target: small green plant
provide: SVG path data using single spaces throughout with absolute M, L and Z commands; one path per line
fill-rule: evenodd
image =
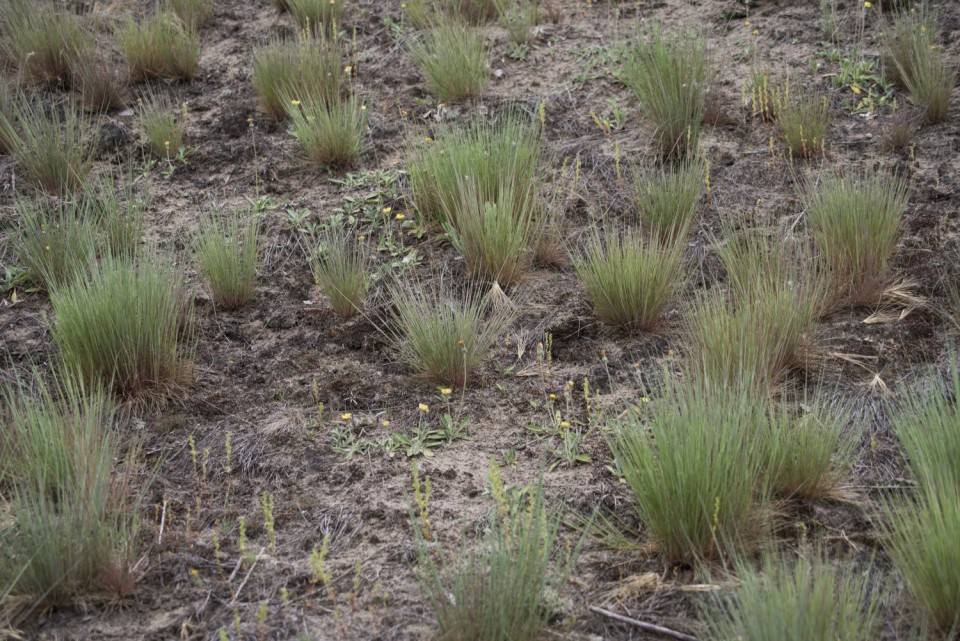
M 213 12 L 213 7 L 212 0 L 169 0 L 170 7 L 180 20 L 189 30 L 198 31 L 207 23 L 212 16 Z
M 882 146 L 885 151 L 904 151 L 913 145 L 914 138 L 921 120 L 919 114 L 911 108 L 899 108 L 891 115 L 885 124 L 882 137 Z
M 317 33 L 334 34 L 341 23 L 346 0 L 284 0 L 287 9 L 301 28 Z
M 139 101 L 139 122 L 145 141 L 145 146 L 154 156 L 169 161 L 178 154 L 184 143 L 187 121 L 187 112 L 185 102 L 178 107 L 169 99 L 158 94 L 147 93 Z
M 51 4 L 38 5 L 30 0 L 8 0 L 0 10 L 0 21 L 4 26 L 0 47 L 6 58 L 18 67 L 24 79 L 36 83 L 56 83 L 64 85 L 72 85 L 75 73 L 81 69 L 83 61 L 87 60 L 95 47 L 94 37 L 83 28 L 77 16 L 67 11 L 57 9 Z
M 62 200 L 57 203 L 46 204 L 40 201 L 21 200 L 16 208 L 20 224 L 17 246 L 18 257 L 30 279 L 49 290 L 68 283 L 88 270 L 94 258 L 96 249 L 96 229 L 92 222 L 72 200 Z
M 19 100 L 13 108 L 20 132 L 13 150 L 13 155 L 22 171 L 45 191 L 53 196 L 74 191 L 83 186 L 91 167 L 97 140 L 92 121 L 82 114 L 75 103 L 69 102 L 60 109 L 47 110 L 40 104 Z
M 751 68 L 749 81 L 744 88 L 744 98 L 745 106 L 749 105 L 753 116 L 767 122 L 772 122 L 775 117 L 775 107 L 777 90 L 771 78 L 771 73 L 768 68 L 754 64 Z
M 649 229 L 650 234 L 668 242 L 685 238 L 697 215 L 699 201 L 703 193 L 707 178 L 708 169 L 704 161 L 696 159 L 673 168 L 649 169 L 638 172 L 634 180 L 634 196 L 642 227 Z
M 900 12 L 894 19 L 893 24 L 886 25 L 882 35 L 886 76 L 891 82 L 906 89 L 910 94 L 912 102 L 922 115 L 925 123 L 936 123 L 944 120 L 949 110 L 951 95 L 957 79 L 957 69 L 944 57 L 942 49 L 936 39 L 937 17 L 927 9 L 922 7 L 918 10 Z
M 556 521 L 547 514 L 540 489 L 533 490 L 526 501 L 511 502 L 497 468 L 491 463 L 491 490 L 497 505 L 486 535 L 476 549 L 463 548 L 452 558 L 437 559 L 428 543 L 428 536 L 420 531 L 420 523 L 411 515 L 420 545 L 421 584 L 428 597 L 443 639 L 463 641 L 532 641 L 539 637 L 547 612 L 545 591 L 551 578 L 551 559 L 556 538 Z
M 295 137 L 309 162 L 318 167 L 329 169 L 345 167 L 351 165 L 363 150 L 363 133 L 366 121 L 366 108 L 359 99 L 352 95 L 348 98 L 343 98 L 327 101 L 311 98 L 303 102 L 290 99 L 293 108 L 288 112 L 290 117 L 290 132 Z
M 507 182 L 500 187 L 494 199 L 486 200 L 478 193 L 480 189 L 474 182 L 460 181 L 460 205 L 456 218 L 456 226 L 447 222 L 446 232 L 457 252 L 463 257 L 468 277 L 489 282 L 496 282 L 504 286 L 514 284 L 522 278 L 530 263 L 530 245 L 539 230 L 540 214 L 537 196 L 530 185 L 515 186 Z
M 803 197 L 813 238 L 829 273 L 836 307 L 864 305 L 873 305 L 880 301 L 891 278 L 889 264 L 900 236 L 900 226 L 909 198 L 908 186 L 903 179 L 880 172 L 861 172 L 845 177 L 833 172 L 821 175 L 817 182 L 808 184 Z
M 240 211 L 224 216 L 211 214 L 201 223 L 200 232 L 196 242 L 196 255 L 200 272 L 210 285 L 214 300 L 218 306 L 228 310 L 237 310 L 255 297 L 257 282 L 257 269 L 259 264 L 260 222 L 255 216 L 244 217 Z
M 159 11 L 147 16 L 141 23 L 129 16 L 120 22 L 115 31 L 117 46 L 130 68 L 131 79 L 136 83 L 151 78 L 163 78 L 191 80 L 198 69 L 201 45 L 199 32 L 183 27 L 174 13 L 167 11 Z
M 739 586 L 709 600 L 704 619 L 708 625 L 710 641 L 763 641 L 774 639 L 788 641 L 869 641 L 878 637 L 882 622 L 880 601 L 871 586 L 869 577 L 839 569 L 828 560 L 808 557 L 806 552 L 793 560 L 768 551 L 759 569 L 739 563 Z
M 93 595 L 123 597 L 133 592 L 133 567 L 137 559 L 137 512 L 132 484 L 135 467 L 135 447 L 125 455 L 114 427 L 116 418 L 112 399 L 101 385 L 85 385 L 67 370 L 57 370 L 50 385 L 43 382 L 38 374 L 32 384 L 20 380 L 4 386 L 5 428 L 0 438 L 3 461 L 0 471 L 7 493 L 9 521 L 0 529 L 0 582 L 14 599 L 9 603 L 40 604 L 47 606 L 67 605 Z
M 395 286 L 391 291 L 395 309 L 393 323 L 393 341 L 401 358 L 430 382 L 453 387 L 463 387 L 475 371 L 487 358 L 490 350 L 513 320 L 514 314 L 508 305 L 496 304 L 492 292 L 482 295 L 473 290 L 459 297 L 444 292 L 441 285 L 430 286 L 408 284 Z
M 666 36 L 659 26 L 650 30 L 646 38 L 641 38 L 627 55 L 620 71 L 620 79 L 636 96 L 645 115 L 653 125 L 652 143 L 663 157 L 685 157 L 696 152 L 704 114 L 709 66 L 704 37 L 683 38 Z
M 84 209 L 82 216 L 93 221 L 97 228 L 99 240 L 99 255 L 110 255 L 118 258 L 135 256 L 142 236 L 144 215 L 149 203 L 149 193 L 136 194 L 134 190 L 134 181 L 131 175 L 119 176 L 109 173 L 97 177 L 84 193 L 81 203 Z
M 483 92 L 489 81 L 489 52 L 482 36 L 460 22 L 449 20 L 439 22 L 426 33 L 411 42 L 410 51 L 415 63 L 425 77 L 428 87 L 442 102 L 454 102 L 478 95 Z
M 81 375 L 87 382 L 111 385 L 120 396 L 131 397 L 164 394 L 184 381 L 189 371 L 187 360 L 192 353 L 192 305 L 185 296 L 183 279 L 170 264 L 159 258 L 142 255 L 137 261 L 105 257 L 87 278 L 76 280 L 67 287 L 55 289 L 50 296 L 55 318 L 51 331 L 65 366 Z
M 774 112 L 781 137 L 786 145 L 791 158 L 811 158 L 824 153 L 830 122 L 830 114 L 826 97 L 814 91 L 804 91 L 798 95 L 796 91 L 791 91 L 789 80 L 782 89 L 774 93 Z
M 479 120 L 465 128 L 447 129 L 437 134 L 437 139 L 418 142 L 407 152 L 410 157 L 408 168 L 413 203 L 420 215 L 428 221 L 456 227 L 458 213 L 460 209 L 462 185 L 468 177 L 473 184 L 479 200 L 485 202 L 497 202 L 504 185 L 512 185 L 513 197 L 521 199 L 513 206 L 517 219 L 525 206 L 530 191 L 537 184 L 542 156 L 539 132 L 532 121 L 519 114 L 510 112 L 494 123 Z
M 756 410 L 752 398 L 741 394 L 726 394 L 726 389 L 718 387 L 714 394 L 698 387 L 679 387 L 671 382 L 669 394 L 659 402 L 649 421 L 638 414 L 631 414 L 612 425 L 611 449 L 635 500 L 633 506 L 641 522 L 668 563 L 695 563 L 734 556 L 753 547 L 764 532 L 769 514 L 769 491 L 763 477 L 765 458 L 761 449 L 752 446 L 754 433 L 749 419 Z
M 79 88 L 79 102 L 87 112 L 100 113 L 122 108 L 127 103 L 127 89 L 125 80 L 118 71 L 97 55 L 92 55 L 86 60 L 74 71 L 74 84 Z
M 685 242 L 665 242 L 658 239 L 647 240 L 637 231 L 608 230 L 604 235 L 594 231 L 587 241 L 582 251 L 574 257 L 573 262 L 578 275 L 582 280 L 598 317 L 606 323 L 624 328 L 630 331 L 652 331 L 658 326 L 665 306 L 676 291 L 682 274 Z
M 956 543 L 960 538 L 960 486 L 948 483 L 920 493 L 915 500 L 892 503 L 885 506 L 886 526 L 886 549 L 893 564 L 905 581 L 912 598 L 925 622 L 937 638 L 952 639 L 960 629 L 960 547 Z M 931 440 L 926 444 L 939 446 Z
M 369 249 L 360 239 L 338 227 L 327 226 L 321 233 L 316 247 L 310 258 L 315 282 L 320 290 L 328 299 L 335 312 L 344 320 L 364 310 L 364 302 L 371 283 L 370 274 L 371 258 Z
M 519 45 L 523 45 L 532 41 L 535 35 L 533 30 L 539 20 L 539 2 L 535 0 L 499 0 L 500 4 L 499 12 L 500 16 L 500 23 L 507 32 L 510 42 Z
M 347 75 L 344 71 L 344 59 L 342 49 L 335 39 L 311 37 L 304 31 L 294 40 L 275 40 L 254 51 L 251 78 L 252 85 L 259 98 L 262 110 L 275 119 L 284 119 L 293 106 L 290 100 L 330 102 L 345 95 Z

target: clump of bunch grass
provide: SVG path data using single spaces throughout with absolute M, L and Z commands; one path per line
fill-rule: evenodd
M 769 490 L 764 479 L 765 456 L 761 449 L 753 446 L 754 433 L 750 420 L 756 411 L 755 399 L 743 394 L 727 394 L 725 387 L 710 393 L 707 387 L 680 386 L 670 383 L 667 395 L 654 406 L 650 418 L 634 413 L 612 425 L 611 448 L 634 497 L 633 508 L 652 540 L 669 564 L 692 564 L 734 557 L 753 548 L 765 531 L 769 515 Z
M 517 113 L 510 112 L 494 123 L 479 120 L 465 128 L 448 129 L 438 134 L 435 141 L 419 143 L 410 150 L 411 159 L 407 167 L 413 202 L 420 215 L 429 221 L 456 227 L 461 203 L 461 184 L 468 178 L 474 184 L 479 201 L 496 202 L 500 195 L 502 185 L 512 185 L 514 197 L 526 199 L 528 191 L 537 183 L 542 156 L 539 131 L 532 121 Z M 525 205 L 522 199 L 513 207 L 518 213 Z
M 892 503 L 885 506 L 886 526 L 886 549 L 893 564 L 903 578 L 925 624 L 938 638 L 953 639 L 960 630 L 960 546 L 956 545 L 960 537 L 960 485 L 947 483 L 930 489 L 922 488 L 915 500 Z
M 126 397 L 161 396 L 183 382 L 188 371 L 187 361 L 193 349 L 191 330 L 193 309 L 184 292 L 184 279 L 173 266 L 161 258 L 141 255 L 139 259 L 104 257 L 88 278 L 76 280 L 68 286 L 50 292 L 55 319 L 51 331 L 65 366 L 77 372 L 88 382 L 110 385 L 118 395 Z
M 75 72 L 79 71 L 95 47 L 95 42 L 91 34 L 84 29 L 76 15 L 47 4 L 39 6 L 29 0 L 8 0 L 0 11 L 0 22 L 5 25 L 0 43 L 4 55 L 19 68 L 20 73 L 27 82 L 72 84 Z
M 327 169 L 339 168 L 351 165 L 363 150 L 363 133 L 366 122 L 366 108 L 356 96 L 352 95 L 347 98 L 338 98 L 327 101 L 313 98 L 300 102 L 295 99 L 290 99 L 292 109 L 288 112 L 290 117 L 290 132 L 297 140 L 308 161 L 315 166 Z
M 127 90 L 125 80 L 114 68 L 98 56 L 93 55 L 76 70 L 74 76 L 74 84 L 79 88 L 79 100 L 84 109 L 90 112 L 100 113 L 122 108 L 126 104 L 127 96 Z
M 777 89 L 771 79 L 771 72 L 765 67 L 755 65 L 751 67 L 749 82 L 744 86 L 744 104 L 751 107 L 752 115 L 766 122 L 772 122 L 775 117 L 775 109 Z
M 892 25 L 888 25 L 883 31 L 884 59 L 887 78 L 893 83 L 903 87 L 910 93 L 911 101 L 921 113 L 926 123 L 938 123 L 945 119 L 949 110 L 952 92 L 957 81 L 957 68 L 945 58 L 942 49 L 936 42 L 937 18 L 927 9 L 922 6 L 919 10 L 903 11 L 896 16 Z
M 152 93 L 147 93 L 138 101 L 139 120 L 145 143 L 145 147 L 156 157 L 168 160 L 176 156 L 183 145 L 186 132 L 187 118 L 186 104 L 184 103 L 178 107 L 170 100 L 164 96 Z
M 705 187 L 708 169 L 705 162 L 700 159 L 692 160 L 670 169 L 664 168 L 657 170 L 647 169 L 637 173 L 634 180 L 634 196 L 642 226 L 649 229 L 650 233 L 666 241 L 672 241 L 685 238 L 697 215 L 697 206 Z
M 480 195 L 480 188 L 473 182 L 462 180 L 460 186 L 460 201 L 455 224 L 447 223 L 445 228 L 453 246 L 464 259 L 467 275 L 473 279 L 510 285 L 522 279 L 531 261 L 530 249 L 541 229 L 541 207 L 532 185 L 512 185 L 507 176 L 493 199 L 489 200 Z
M 786 641 L 869 641 L 878 637 L 883 620 L 879 602 L 871 587 L 869 577 L 839 569 L 828 561 L 818 557 L 810 559 L 805 552 L 793 560 L 779 554 L 767 552 L 759 569 L 742 563 L 738 564 L 739 587 L 710 599 L 704 618 L 710 631 L 706 637 L 712 641 L 764 641 L 775 639 Z
M 900 108 L 888 120 L 884 129 L 882 139 L 883 149 L 887 151 L 903 151 L 911 146 L 921 120 L 917 112 L 909 108 Z
M 131 16 L 120 22 L 115 31 L 117 45 L 129 68 L 132 80 L 137 82 L 153 78 L 162 78 L 191 80 L 198 70 L 201 45 L 199 32 L 183 27 L 175 14 L 169 11 L 157 11 L 138 22 Z
M 346 0 L 284 0 L 286 8 L 298 24 L 301 29 L 306 29 L 316 33 L 333 34 L 341 23 Z
M 93 594 L 123 596 L 133 591 L 133 566 L 137 559 L 137 511 L 133 499 L 132 477 L 136 452 L 123 453 L 114 426 L 116 418 L 112 399 L 102 385 L 86 385 L 66 369 L 55 374 L 53 383 L 18 381 L 2 390 L 5 411 L 5 428 L 0 438 L 3 464 L 0 469 L 5 488 L 9 488 L 8 518 L 0 529 L 0 581 L 13 597 L 22 597 L 26 602 L 61 607 Z
M 685 157 L 697 151 L 708 88 L 707 79 L 709 66 L 704 38 L 678 38 L 665 35 L 659 26 L 648 31 L 647 38 L 641 38 L 626 57 L 620 73 L 620 80 L 634 92 L 645 115 L 653 125 L 653 145 L 663 157 Z
M 265 113 L 278 120 L 285 118 L 292 107 L 290 100 L 330 102 L 344 95 L 348 78 L 344 71 L 343 52 L 336 40 L 309 36 L 306 32 L 302 32 L 296 40 L 276 40 L 254 51 L 251 82 L 259 98 L 261 107 Z
M 800 94 L 791 91 L 789 80 L 782 90 L 774 92 L 774 111 L 781 137 L 786 145 L 791 158 L 811 158 L 824 153 L 830 122 L 830 112 L 826 97 L 814 91 L 809 92 L 805 91 Z
M 835 307 L 866 305 L 873 305 L 879 302 L 890 282 L 890 262 L 900 236 L 900 226 L 909 198 L 908 186 L 903 179 L 878 172 L 857 172 L 847 178 L 833 171 L 820 176 L 817 182 L 808 184 L 803 197 L 806 208 L 808 224 L 814 240 L 829 273 Z
M 212 0 L 169 0 L 171 10 L 175 13 L 180 20 L 189 30 L 198 31 L 204 27 L 213 14 L 213 7 Z
M 260 224 L 256 217 L 250 216 L 245 220 L 242 212 L 234 212 L 225 216 L 209 215 L 201 224 L 195 250 L 200 272 L 209 284 L 215 302 L 219 307 L 229 310 L 239 309 L 255 297 L 256 292 L 257 272 L 259 262 Z
M 371 262 L 370 251 L 361 239 L 338 227 L 327 226 L 321 233 L 316 247 L 311 255 L 311 263 L 315 284 L 328 299 L 335 313 L 343 319 L 348 319 L 363 311 L 365 300 L 371 284 L 370 270 Z
M 639 232 L 632 230 L 623 231 L 609 229 L 603 235 L 595 229 L 582 250 L 573 259 L 574 266 L 586 289 L 597 315 L 603 322 L 632 331 L 652 331 L 659 325 L 664 308 L 676 291 L 682 272 L 685 245 L 681 242 L 661 240 L 657 238 L 647 240 Z
M 22 200 L 15 205 L 20 227 L 16 247 L 17 255 L 29 278 L 49 291 L 69 283 L 87 271 L 94 259 L 97 246 L 97 231 L 93 222 L 73 200 L 62 199 L 54 203 Z
M 15 128 L 16 116 L 16 106 L 17 94 L 9 82 L 4 79 L 0 78 L 0 154 L 6 154 L 15 149 L 19 137 Z
M 548 611 L 545 592 L 551 576 L 551 559 L 556 539 L 557 523 L 547 513 L 540 488 L 535 489 L 523 503 L 513 504 L 509 500 L 498 468 L 491 464 L 491 484 L 497 507 L 483 541 L 475 549 L 462 549 L 452 558 L 438 559 L 432 547 L 428 545 L 421 527 L 417 528 L 421 570 L 421 584 L 428 597 L 440 631 L 440 639 L 452 641 L 533 641 L 539 637 Z
M 118 179 L 116 175 L 109 173 L 96 177 L 82 195 L 81 206 L 81 216 L 92 221 L 97 229 L 98 239 L 98 254 L 102 256 L 107 255 L 118 258 L 135 256 L 142 235 L 144 214 L 149 202 L 149 194 L 137 194 L 134 190 L 134 177 L 130 175 L 123 176 Z
M 426 34 L 411 41 L 410 50 L 415 63 L 425 77 L 429 89 L 441 101 L 454 102 L 478 95 L 483 92 L 489 81 L 489 53 L 482 35 L 458 21 L 444 20 L 436 23 Z
M 91 167 L 96 145 L 96 136 L 92 121 L 81 113 L 77 105 L 71 101 L 60 107 L 53 106 L 48 110 L 42 105 L 19 99 L 14 106 L 15 118 L 20 130 L 13 149 L 13 155 L 24 174 L 49 194 L 64 194 L 75 190 L 83 185 Z
M 442 290 L 441 286 L 427 286 L 408 284 L 395 286 L 392 291 L 394 306 L 394 343 L 402 360 L 430 382 L 453 387 L 463 387 L 487 358 L 492 347 L 513 321 L 514 314 L 509 304 L 498 304 L 492 292 L 481 294 L 473 290 L 457 296 Z
M 498 10 L 500 15 L 500 24 L 507 32 L 509 40 L 513 43 L 519 45 L 527 44 L 535 38 L 533 30 L 539 20 L 539 2 L 530 0 L 500 0 L 500 6 Z

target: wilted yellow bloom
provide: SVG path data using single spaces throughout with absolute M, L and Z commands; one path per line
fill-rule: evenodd
M 452 388 L 441 388 L 440 391 L 441 395 L 446 396 L 450 396 L 452 393 Z
M 428 405 L 424 403 L 420 403 L 418 406 L 419 411 L 423 413 L 428 413 L 429 411 L 429 407 Z
M 341 415 L 342 420 L 350 420 L 352 417 L 352 413 L 346 412 L 342 414 Z

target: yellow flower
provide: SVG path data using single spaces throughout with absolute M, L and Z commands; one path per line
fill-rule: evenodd
M 425 142 L 430 143 L 428 142 L 432 142 L 433 139 L 429 136 L 425 138 Z
M 563 429 L 567 429 L 570 427 L 570 423 L 567 421 L 561 421 L 559 425 L 559 427 Z
M 352 413 L 346 412 L 342 414 L 341 415 L 341 419 L 347 421 L 345 420 L 350 420 L 352 417 Z
M 344 68 L 344 73 L 348 75 L 350 74 L 352 70 L 352 66 L 349 65 Z
M 864 3 L 864 7 L 869 9 L 870 8 L 872 7 L 872 3 L 868 0 L 866 0 Z
M 423 413 L 428 413 L 429 411 L 429 407 L 428 405 L 424 403 L 420 403 L 418 406 L 419 411 Z
M 381 421 L 381 425 L 384 427 L 389 427 L 390 423 L 390 421 L 386 419 L 384 419 Z
M 744 23 L 745 28 L 746 27 L 749 27 L 751 24 L 752 23 L 748 20 L 747 19 Z
M 385 207 L 381 210 L 384 215 L 388 215 L 391 213 L 392 209 L 391 207 Z
M 198 577 L 199 575 L 199 570 L 195 568 L 190 569 L 190 573 L 191 577 Z
M 405 219 L 405 215 L 403 213 L 400 213 L 396 214 L 395 218 L 397 221 L 401 221 Z
M 293 99 L 292 98 L 291 103 L 293 106 L 299 106 L 301 103 L 301 101 L 297 99 Z
M 549 393 L 549 397 L 551 400 L 555 400 L 556 398 L 556 394 L 551 393 L 550 395 Z
M 755 36 L 759 36 L 760 32 L 757 28 L 752 31 L 752 35 Z
M 649 403 L 650 402 L 650 398 L 645 396 L 640 398 L 641 402 L 641 403 L 645 405 Z
M 452 393 L 452 388 L 441 388 L 440 391 L 441 395 L 446 396 L 450 396 Z

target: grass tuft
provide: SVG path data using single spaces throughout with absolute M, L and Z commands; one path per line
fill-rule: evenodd
M 698 146 L 708 88 L 707 79 L 709 67 L 704 38 L 683 38 L 666 36 L 659 26 L 649 31 L 648 38 L 642 38 L 629 53 L 621 70 L 620 80 L 634 92 L 645 115 L 654 124 L 653 143 L 661 156 L 682 158 L 695 153 Z
M 713 641 L 767 641 L 773 639 L 788 641 L 870 641 L 878 637 L 882 621 L 880 605 L 867 577 L 838 569 L 828 561 L 803 555 L 791 560 L 768 552 L 759 569 L 740 564 L 738 574 L 739 586 L 730 592 L 712 598 L 703 615 L 709 630 L 707 638 Z
M 198 31 L 204 27 L 213 15 L 213 7 L 212 0 L 169 0 L 171 10 L 174 12 L 187 29 L 194 31 Z
M 395 307 L 394 320 L 394 343 L 402 360 L 430 382 L 453 387 L 464 387 L 473 374 L 488 357 L 490 350 L 514 319 L 514 313 L 506 306 L 495 305 L 492 293 L 484 295 L 472 291 L 458 297 L 442 291 L 439 286 L 428 287 L 409 284 L 395 286 L 391 292 Z
M 835 307 L 878 304 L 890 281 L 890 262 L 900 236 L 900 225 L 910 197 L 905 180 L 879 172 L 861 172 L 845 177 L 833 172 L 828 172 L 819 177 L 818 182 L 807 184 L 803 198 L 805 203 L 809 228 L 830 276 Z
M 603 236 L 596 229 L 588 239 L 583 250 L 573 258 L 574 267 L 582 280 L 598 317 L 606 323 L 633 331 L 652 331 L 659 325 L 664 308 L 676 291 L 682 273 L 685 243 L 679 242 L 667 242 L 657 239 L 647 240 L 637 231 L 608 230 Z
M 824 153 L 830 122 L 830 114 L 826 98 L 816 92 L 805 91 L 799 94 L 792 92 L 788 81 L 783 89 L 774 93 L 774 111 L 781 136 L 788 149 L 791 158 L 811 158 Z
M 317 101 L 328 103 L 343 96 L 346 90 L 347 76 L 344 71 L 343 52 L 336 40 L 311 37 L 304 32 L 295 40 L 276 40 L 254 51 L 251 81 L 263 111 L 277 120 L 286 118 L 292 106 L 290 100 L 298 100 L 302 102 Z
M 329 35 L 335 33 L 342 20 L 346 0 L 284 0 L 286 8 L 298 24 L 301 29 L 305 29 L 315 33 L 325 33 Z
M 699 201 L 703 193 L 707 177 L 707 166 L 701 159 L 693 160 L 671 169 L 645 170 L 638 172 L 634 180 L 634 196 L 642 225 L 652 234 L 667 242 L 685 238 L 697 215 Z
M 199 235 L 196 241 L 196 255 L 200 272 L 209 284 L 216 304 L 222 308 L 229 310 L 239 309 L 256 296 L 257 270 L 259 262 L 260 224 L 255 216 L 250 216 L 247 221 L 239 211 L 222 217 L 212 214 L 202 221 Z
M 0 47 L 5 57 L 18 67 L 20 73 L 26 81 L 36 83 L 54 83 L 71 86 L 76 72 L 81 70 L 84 62 L 89 59 L 95 47 L 95 39 L 82 26 L 77 16 L 69 12 L 45 4 L 40 6 L 29 0 L 7 0 L 0 9 L 0 21 L 4 26 Z
M 16 204 L 16 212 L 21 224 L 17 244 L 17 255 L 29 278 L 34 282 L 49 290 L 66 285 L 88 271 L 94 259 L 97 246 L 97 229 L 85 211 L 73 201 L 65 199 L 55 203 L 22 200 Z
M 482 35 L 460 22 L 448 20 L 438 22 L 425 34 L 411 42 L 410 49 L 413 60 L 424 76 L 429 89 L 440 101 L 455 102 L 481 94 L 489 82 L 489 52 Z
M 138 22 L 131 17 L 127 17 L 118 24 L 115 33 L 118 48 L 129 66 L 132 80 L 138 82 L 152 78 L 162 78 L 191 80 L 196 73 L 199 65 L 201 42 L 199 33 L 183 27 L 174 13 L 167 11 L 159 11 L 146 17 L 142 22 Z
M 290 132 L 297 140 L 308 161 L 315 166 L 327 169 L 340 168 L 350 166 L 362 152 L 363 146 L 362 140 L 366 119 L 365 107 L 358 98 L 352 95 L 348 98 L 326 101 L 311 99 L 297 104 L 294 98 L 289 101 L 294 108 L 289 111 L 290 119 Z
M 171 101 L 165 97 L 155 93 L 146 93 L 138 100 L 139 106 L 139 122 L 145 141 L 146 148 L 156 157 L 169 160 L 177 155 L 184 144 L 187 120 L 186 103 L 182 104 L 179 108 Z
M 358 238 L 337 227 L 328 226 L 321 233 L 316 247 L 311 256 L 311 262 L 315 283 L 320 290 L 328 299 L 335 312 L 343 319 L 347 319 L 363 311 L 365 299 L 371 284 L 370 270 L 371 258 L 368 247 Z
M 925 122 L 931 124 L 944 121 L 949 111 L 951 95 L 957 80 L 957 69 L 944 56 L 942 48 L 937 42 L 936 33 L 938 28 L 936 15 L 922 6 L 919 10 L 904 11 L 895 16 L 892 24 L 886 25 L 882 35 L 886 76 L 893 83 L 907 90 L 915 107 L 919 110 Z
M 173 266 L 156 257 L 134 261 L 106 257 L 87 279 L 78 280 L 63 288 L 51 292 L 51 301 L 56 319 L 51 331 L 65 366 L 79 373 L 87 382 L 110 385 L 118 395 L 126 397 L 163 394 L 183 381 L 193 341 L 191 334 L 192 305 L 185 296 L 183 280 Z
M 27 176 L 49 194 L 56 195 L 72 192 L 83 186 L 91 167 L 96 144 L 93 122 L 82 114 L 75 103 L 69 102 L 60 109 L 47 110 L 40 104 L 19 100 L 14 107 L 15 118 L 21 130 L 12 153 L 19 167 Z

